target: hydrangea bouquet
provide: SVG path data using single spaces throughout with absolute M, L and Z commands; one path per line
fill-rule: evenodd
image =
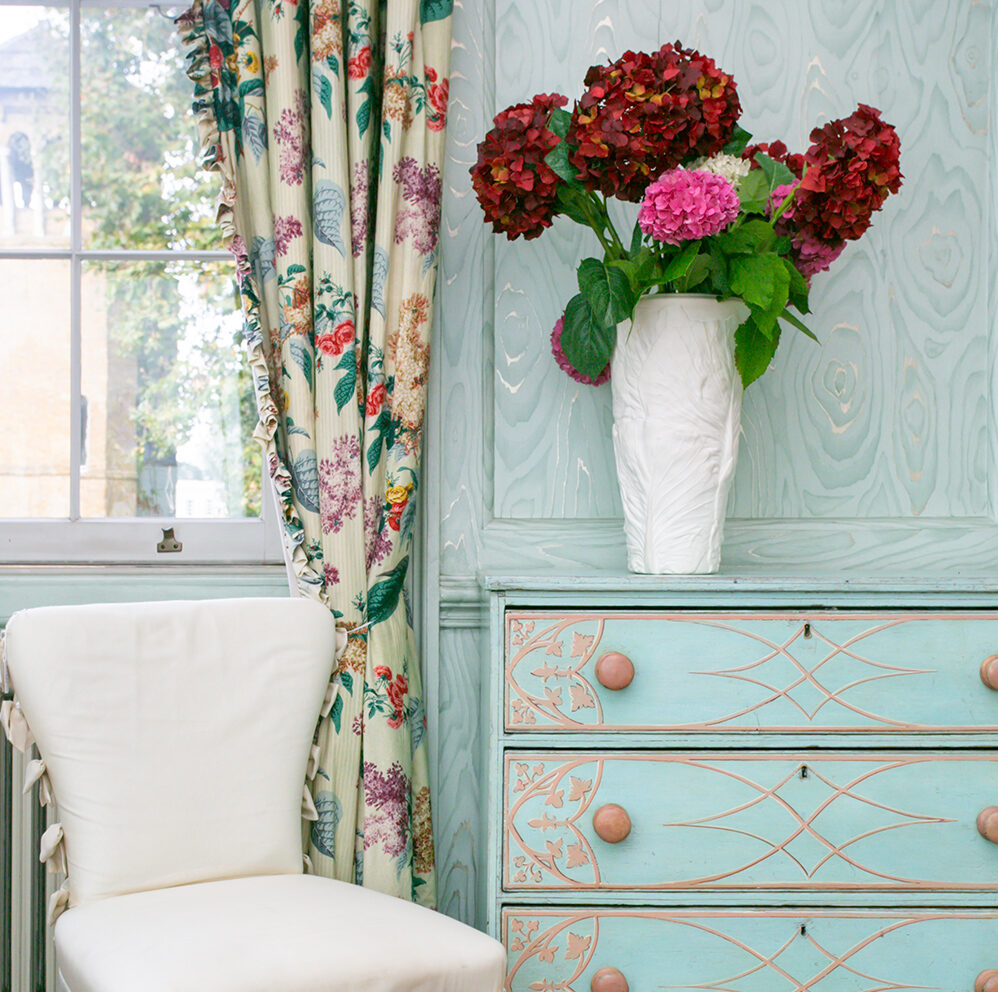
M 502 111 L 480 145 L 472 183 L 488 223 L 510 239 L 538 237 L 559 213 L 592 230 L 603 249 L 603 258 L 584 258 L 578 269 L 579 293 L 570 300 L 552 332 L 552 350 L 559 365 L 578 382 L 599 384 L 608 380 L 618 324 L 631 317 L 638 301 L 648 292 L 708 294 L 722 300 L 740 297 L 750 313 L 735 333 L 735 362 L 744 387 L 762 375 L 774 357 L 783 324 L 815 337 L 800 318 L 807 314 L 810 279 L 833 264 L 849 241 L 861 237 L 888 195 L 901 187 L 898 135 L 875 108 L 860 104 L 852 115 L 812 130 L 809 150 L 791 155 L 784 143 L 750 144 L 751 136 L 738 125 L 741 109 L 735 81 L 711 59 L 676 42 L 652 54 L 628 52 L 609 65 L 589 68 L 583 93 L 569 113 L 564 95 L 540 95 Z M 608 209 L 608 197 L 639 205 L 633 232 L 625 243 Z

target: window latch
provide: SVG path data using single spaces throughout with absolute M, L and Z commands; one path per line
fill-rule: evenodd
M 177 539 L 174 533 L 174 527 L 162 529 L 163 538 L 156 546 L 157 553 L 168 553 L 181 552 L 183 547 L 182 543 Z

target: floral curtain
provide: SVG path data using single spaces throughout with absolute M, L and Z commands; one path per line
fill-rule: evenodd
M 207 165 L 223 177 L 219 216 L 224 241 L 235 252 L 248 349 L 260 414 L 258 433 L 283 516 L 288 561 L 298 590 L 327 604 L 348 636 L 315 739 L 309 856 L 316 872 L 429 904 L 435 899 L 423 701 L 417 655 L 404 588 L 415 518 L 438 235 L 452 0 L 197 0 L 177 22 L 187 47 Z

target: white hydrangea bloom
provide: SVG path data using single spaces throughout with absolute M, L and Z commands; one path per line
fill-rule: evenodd
M 742 178 L 747 175 L 750 170 L 750 163 L 736 156 L 721 152 L 709 158 L 702 158 L 693 163 L 690 168 L 694 170 L 710 172 L 724 177 L 737 189 Z

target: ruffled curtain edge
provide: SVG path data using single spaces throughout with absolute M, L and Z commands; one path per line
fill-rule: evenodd
M 221 232 L 222 246 L 232 252 L 236 260 L 237 278 L 245 323 L 245 344 L 257 403 L 258 421 L 253 437 L 262 445 L 264 460 L 282 518 L 281 530 L 286 559 L 294 578 L 293 593 L 317 600 L 328 607 L 322 579 L 313 568 L 304 547 L 304 527 L 293 502 L 292 476 L 280 456 L 275 439 L 279 424 L 279 412 L 271 392 L 269 371 L 259 316 L 250 300 L 255 298 L 249 279 L 249 267 L 244 240 L 236 222 L 237 191 L 234 165 L 223 147 L 216 109 L 215 88 L 212 84 L 210 54 L 211 42 L 204 19 L 203 0 L 193 0 L 191 6 L 174 21 L 184 49 L 186 74 L 195 86 L 192 107 L 197 119 L 201 145 L 200 164 L 206 171 L 219 173 L 223 183 L 217 199 L 216 222 Z

